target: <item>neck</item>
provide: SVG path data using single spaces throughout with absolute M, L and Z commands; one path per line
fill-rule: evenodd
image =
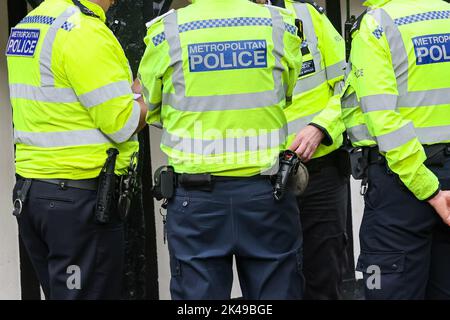
M 98 5 L 102 8 L 105 13 L 107 12 L 110 6 L 110 1 L 106 0 L 89 0 L 89 1 Z

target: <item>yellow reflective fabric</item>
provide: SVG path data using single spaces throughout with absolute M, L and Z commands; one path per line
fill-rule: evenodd
M 335 93 L 335 89 L 344 78 L 345 60 L 345 42 L 325 15 L 320 13 L 311 4 L 285 0 L 286 8 L 293 12 L 303 23 L 305 38 L 304 46 L 308 46 L 309 53 L 303 57 L 303 66 L 294 93 L 293 102 L 285 111 L 289 126 L 289 136 L 288 143 L 290 144 L 300 130 L 311 123 L 322 128 L 327 135 L 314 154 L 313 158 L 324 156 L 337 149 L 342 145 L 343 139 L 344 126 L 341 117 L 341 112 L 339 90 Z
M 143 83 L 145 100 L 151 110 L 146 119 L 149 123 L 161 122 L 164 126 L 161 148 L 166 154 L 177 172 L 194 173 L 208 172 L 216 175 L 231 176 L 253 176 L 271 167 L 285 144 L 287 127 L 284 111 L 287 97 L 292 97 L 296 79 L 301 65 L 300 43 L 294 17 L 284 9 L 260 6 L 245 0 L 199 0 L 187 7 L 170 13 L 152 23 L 149 27 L 146 39 L 147 48 L 139 69 L 139 76 Z
M 139 149 L 137 139 L 132 136 L 137 127 L 139 119 L 139 106 L 134 102 L 130 87 L 132 80 L 128 62 L 120 45 L 112 33 L 105 24 L 105 14 L 101 7 L 89 1 L 80 1 L 101 18 L 83 15 L 71 0 L 46 0 L 18 24 L 13 30 L 13 35 L 8 43 L 7 54 L 11 100 L 14 113 L 14 135 L 16 146 L 16 170 L 19 175 L 29 178 L 41 178 L 84 179 L 97 177 L 107 157 L 106 150 L 112 147 L 117 148 L 120 153 L 117 160 L 116 174 L 124 174 L 129 164 L 131 154 Z M 38 35 L 36 49 L 28 56 L 20 55 L 22 42 L 27 49 L 25 34 Z
M 385 155 L 391 170 L 399 175 L 404 184 L 422 201 L 435 193 L 439 186 L 438 179 L 423 163 L 426 158 L 422 145 L 426 145 L 450 142 L 450 77 L 450 56 L 445 52 L 450 46 L 450 4 L 436 0 L 393 0 L 381 2 L 367 1 L 373 8 L 364 16 L 359 30 L 353 34 L 351 61 L 354 80 L 351 84 L 357 95 L 369 133 L 375 138 L 380 149 Z

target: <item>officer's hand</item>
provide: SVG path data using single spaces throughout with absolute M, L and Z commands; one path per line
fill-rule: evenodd
M 137 78 L 136 78 L 133 83 L 132 88 L 133 93 L 138 94 L 142 94 L 142 86 L 140 80 Z
M 259 4 L 266 4 L 267 2 L 267 0 L 255 0 L 254 2 L 258 3 Z
M 435 197 L 428 201 L 433 207 L 445 223 L 450 226 L 450 191 L 440 191 Z
M 314 154 L 317 148 L 320 144 L 324 137 L 324 133 L 319 129 L 311 125 L 308 125 L 299 132 L 291 145 L 289 149 L 297 153 L 297 154 L 303 162 L 309 161 Z

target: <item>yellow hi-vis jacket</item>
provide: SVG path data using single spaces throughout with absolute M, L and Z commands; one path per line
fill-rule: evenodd
M 105 24 L 105 14 L 101 7 L 89 1 L 81 0 L 83 4 L 100 18 L 85 15 L 69 0 L 46 0 L 19 23 L 11 32 L 6 51 L 8 64 L 10 95 L 13 108 L 14 136 L 16 147 L 16 170 L 19 175 L 28 178 L 42 178 L 85 179 L 97 177 L 107 157 L 106 150 L 114 146 L 120 152 L 116 165 L 116 174 L 124 174 L 129 164 L 131 154 L 138 150 L 138 143 L 136 138 L 132 136 L 138 126 L 140 109 L 133 99 L 131 89 L 132 77 L 128 62 L 120 45 L 112 33 Z
M 315 158 L 323 156 L 337 149 L 342 145 L 345 128 L 341 118 L 340 92 L 345 70 L 345 42 L 325 15 L 323 9 L 311 1 L 303 1 L 285 0 L 286 8 L 295 13 L 296 17 L 302 21 L 305 40 L 301 45 L 307 48 L 308 54 L 304 55 L 302 68 L 294 92 L 293 102 L 285 111 L 288 122 L 289 145 L 297 133 L 306 126 L 310 124 L 320 128 L 326 136 L 312 157 Z
M 279 153 L 285 146 L 287 134 L 287 125 L 284 113 L 287 98 L 291 97 L 301 66 L 300 39 L 297 34 L 294 16 L 284 9 L 261 6 L 246 0 L 197 0 L 190 6 L 170 13 L 150 23 L 146 40 L 147 48 L 139 68 L 139 75 L 143 83 L 145 100 L 151 110 L 147 118 L 148 123 L 163 122 L 161 148 L 168 156 L 170 164 L 180 173 L 208 173 L 225 176 L 250 176 L 258 174 L 272 166 Z
M 397 174 L 410 191 L 420 200 L 425 200 L 433 196 L 439 189 L 438 179 L 424 164 L 426 157 L 423 146 L 450 142 L 450 4 L 439 0 L 373 0 L 365 2 L 370 8 L 353 33 L 350 84 L 357 97 L 367 130 L 366 141 L 375 140 L 380 150 L 386 157 L 390 169 Z M 359 134 L 364 134 L 364 127 L 359 126 Z

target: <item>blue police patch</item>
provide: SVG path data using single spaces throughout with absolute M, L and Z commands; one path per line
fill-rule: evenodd
M 14 56 L 33 57 L 35 53 L 37 45 L 40 35 L 40 30 L 36 29 L 19 29 L 13 28 L 8 42 L 7 47 L 6 56 Z
M 302 65 L 301 71 L 299 76 L 301 77 L 306 75 L 311 74 L 315 72 L 315 69 L 314 60 L 310 60 L 308 61 L 304 61 Z
M 416 37 L 412 39 L 415 50 L 416 58 L 416 64 L 421 65 L 437 63 L 444 62 L 450 62 L 450 33 L 448 34 L 439 34 L 422 36 Z
M 267 67 L 267 45 L 265 40 L 246 40 L 242 41 L 213 42 L 205 43 L 200 43 L 188 45 L 189 65 L 191 72 L 202 72 L 239 69 L 259 68 L 263 68 Z

